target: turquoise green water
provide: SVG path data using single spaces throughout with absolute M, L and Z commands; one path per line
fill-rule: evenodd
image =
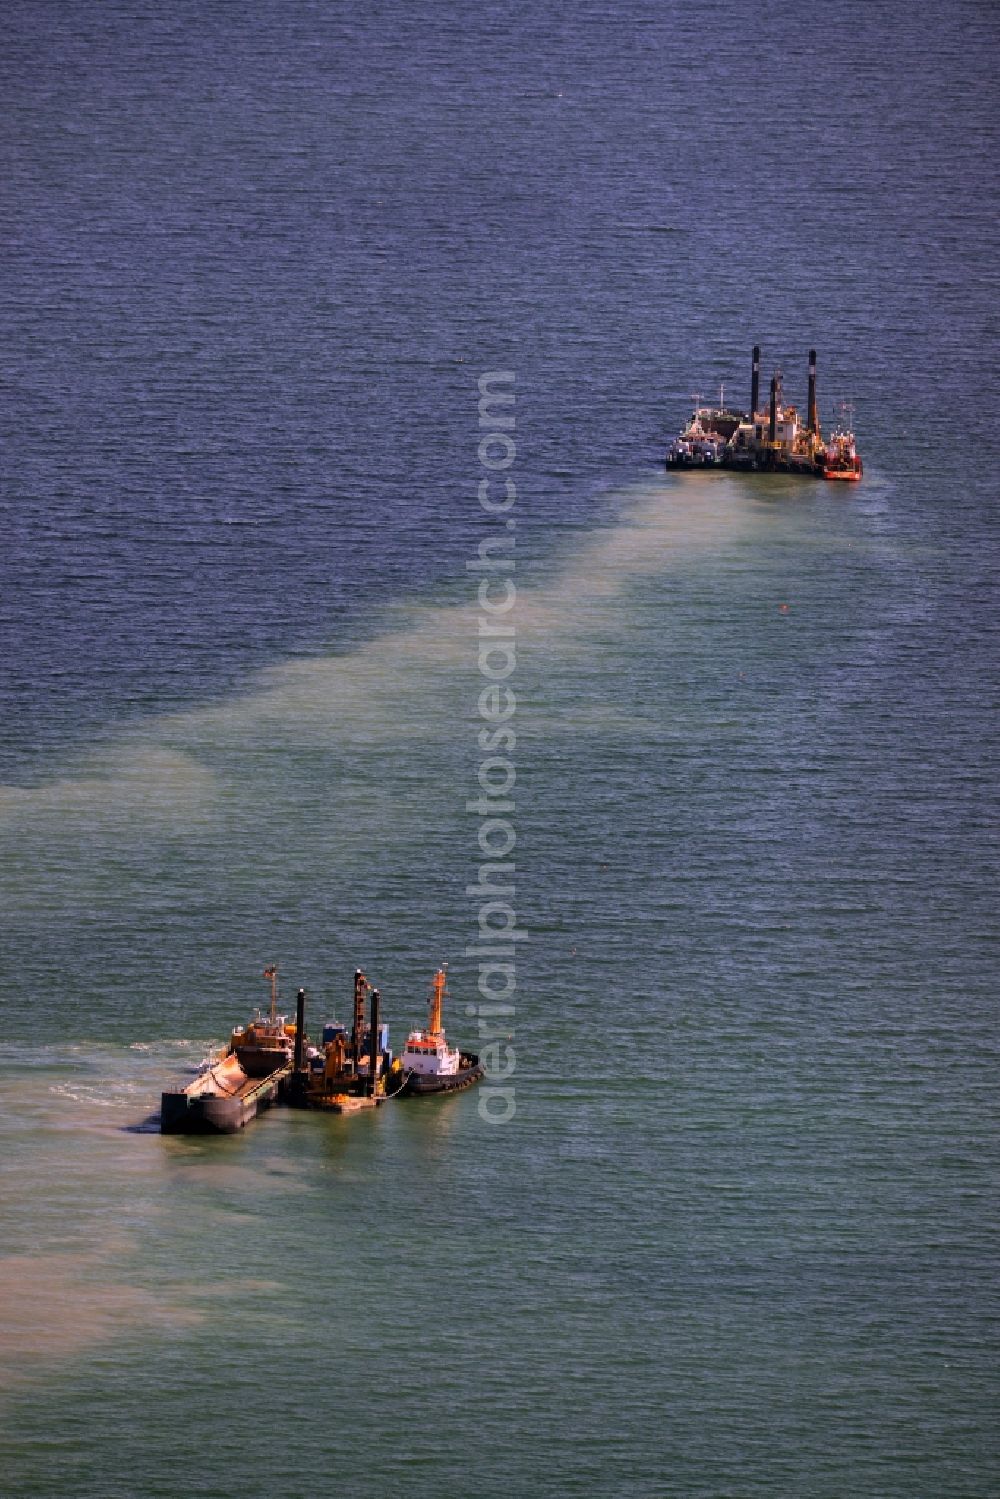
M 476 906 L 463 893 L 475 867 L 476 616 L 465 581 L 401 610 L 383 632 L 341 654 L 279 665 L 243 694 L 148 721 L 4 801 L 5 899 L 38 934 L 32 987 L 21 995 L 3 1113 L 6 1332 L 3 1367 L 10 1492 L 166 1495 L 196 1483 L 204 1493 L 413 1492 L 811 1492 L 952 1493 L 977 1493 L 993 1454 L 992 1080 L 996 1057 L 988 988 L 967 958 L 986 913 L 975 840 L 928 755 L 935 726 L 886 707 L 905 690 L 909 629 L 943 551 L 902 546 L 883 529 L 890 488 L 877 472 L 856 497 L 810 482 L 648 478 L 610 501 L 615 518 L 524 567 L 517 609 L 518 916 L 532 936 L 518 954 L 516 1117 L 501 1128 L 482 1121 L 476 1093 L 345 1120 L 273 1111 L 236 1139 L 194 1140 L 127 1131 L 260 994 L 262 960 L 311 987 L 316 1021 L 344 1008 L 356 962 L 383 986 L 396 1041 L 419 1016 L 431 967 L 451 960 L 452 1035 L 471 1040 Z M 64 985 L 46 977 L 70 948 L 89 955 L 72 975 L 73 1030 L 54 1033 Z

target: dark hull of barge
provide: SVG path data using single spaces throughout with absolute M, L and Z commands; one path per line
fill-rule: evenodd
M 288 1064 L 265 1077 L 246 1077 L 242 1070 L 229 1068 L 223 1075 L 214 1067 L 183 1089 L 165 1091 L 161 1096 L 160 1133 L 211 1134 L 235 1134 L 280 1098 L 292 1070 Z

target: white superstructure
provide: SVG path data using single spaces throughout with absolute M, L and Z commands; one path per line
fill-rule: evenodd
M 459 1071 L 461 1059 L 459 1050 L 448 1048 L 443 1032 L 435 1035 L 422 1031 L 413 1031 L 407 1039 L 402 1058 L 403 1069 L 421 1076 L 453 1076 Z

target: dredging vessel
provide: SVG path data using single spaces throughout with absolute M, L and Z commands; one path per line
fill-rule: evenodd
M 754 346 L 752 353 L 750 408 L 748 412 L 726 407 L 721 392 L 718 406 L 696 404 L 685 429 L 669 444 L 665 460 L 667 469 L 707 467 L 807 475 L 825 479 L 859 481 L 864 471 L 845 405 L 843 421 L 827 442 L 823 440 L 819 418 L 816 391 L 816 350 L 809 350 L 807 413 L 804 424 L 795 405 L 785 401 L 780 370 L 771 377 L 768 405 L 760 405 L 760 346 Z
M 354 974 L 353 1015 L 351 1028 L 335 1020 L 325 1023 L 322 1033 L 322 1048 L 310 1048 L 304 1068 L 296 1067 L 288 1092 L 288 1102 L 294 1106 L 348 1113 L 379 1106 L 389 1095 L 386 1085 L 394 1064 L 388 1036 L 388 1025 L 381 1021 L 381 998 L 379 990 L 371 985 L 363 971 L 359 969 Z M 366 1002 L 370 1003 L 370 1018 L 366 1024 Z
M 381 995 L 359 968 L 354 974 L 352 1026 L 333 1020 L 323 1026 L 321 1047 L 310 1043 L 305 1030 L 306 990 L 298 989 L 295 1023 L 278 1013 L 277 968 L 268 967 L 263 976 L 271 981 L 271 1004 L 269 1017 L 259 1011 L 247 1025 L 233 1030 L 229 1044 L 203 1065 L 197 1077 L 184 1087 L 164 1091 L 161 1096 L 161 1132 L 168 1133 L 236 1132 L 274 1102 L 344 1114 L 374 1108 L 394 1097 L 451 1092 L 468 1087 L 484 1074 L 477 1055 L 447 1045 L 442 1019 L 447 971 L 438 968 L 433 980 L 426 1029 L 411 1031 L 402 1057 L 395 1059 L 389 1044 L 389 1026 L 381 1019 Z

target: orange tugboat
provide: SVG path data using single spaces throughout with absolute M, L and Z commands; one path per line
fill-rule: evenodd
M 410 1031 L 400 1062 L 405 1079 L 400 1092 L 411 1095 L 421 1095 L 461 1090 L 482 1078 L 483 1070 L 477 1055 L 448 1047 L 442 1021 L 443 1000 L 446 996 L 446 967 L 441 967 L 434 974 L 428 1008 L 427 1029 Z

